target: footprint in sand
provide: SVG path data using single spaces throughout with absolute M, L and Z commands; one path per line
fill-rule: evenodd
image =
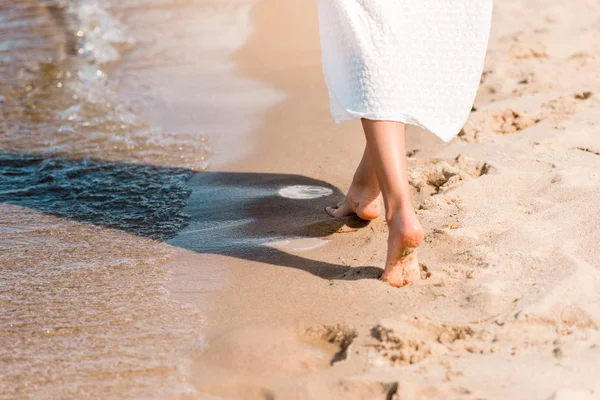
M 346 359 L 348 350 L 357 335 L 356 331 L 341 325 L 316 325 L 307 329 L 297 326 L 253 325 L 232 329 L 209 340 L 209 345 L 203 353 L 196 358 L 192 368 L 198 378 L 194 384 L 200 393 L 221 398 L 240 398 L 252 400 L 276 399 L 276 393 L 263 386 L 266 382 L 276 385 L 278 381 L 289 382 L 289 378 L 297 378 L 309 375 L 313 372 L 329 368 L 336 363 Z
M 422 207 L 428 197 L 445 192 L 452 187 L 460 183 L 494 172 L 495 168 L 490 164 L 486 162 L 477 161 L 459 154 L 455 159 L 437 159 L 421 160 L 412 166 L 409 173 L 409 183 L 416 191 L 413 195 L 418 204 Z
M 592 91 L 584 91 L 565 96 L 561 96 L 550 100 L 540 104 L 539 111 L 534 114 L 530 114 L 510 108 L 502 109 L 479 110 L 472 112 L 468 120 L 458 135 L 461 140 L 471 143 L 479 142 L 486 134 L 497 134 L 502 135 L 518 133 L 531 127 L 543 121 L 548 120 L 556 124 L 570 117 L 576 113 L 579 105 L 583 101 L 589 99 L 592 95 Z
M 539 118 L 527 115 L 509 108 L 502 110 L 486 110 L 473 112 L 458 135 L 461 140 L 471 143 L 480 142 L 481 136 L 484 132 L 489 132 L 497 134 L 510 134 L 519 132 L 532 126 L 539 122 Z
M 466 352 L 477 354 L 487 354 L 494 351 L 493 336 L 468 324 L 462 325 L 437 324 L 425 318 L 417 318 L 401 317 L 401 318 L 384 320 L 372 329 L 372 336 L 379 341 L 374 347 L 378 354 L 391 365 L 407 365 L 419 363 L 427 359 L 438 358 L 451 353 Z
M 399 386 L 398 382 L 387 382 L 375 381 L 360 377 L 341 379 L 338 388 L 339 392 L 336 398 L 347 400 L 362 400 L 366 399 L 379 400 L 389 400 L 398 398 L 398 390 Z
M 314 371 L 328 368 L 335 363 L 345 359 L 347 350 L 356 336 L 356 331 L 341 325 L 321 325 L 303 329 L 295 327 L 263 325 L 234 329 L 210 340 L 207 348 L 198 358 L 198 367 L 208 373 L 213 369 L 226 370 L 232 374 L 252 378 L 284 378 L 302 376 Z

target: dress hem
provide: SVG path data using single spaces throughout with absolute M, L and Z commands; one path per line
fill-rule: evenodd
M 361 119 L 367 119 L 379 121 L 388 121 L 399 122 L 410 125 L 413 125 L 426 130 L 430 132 L 442 140 L 443 142 L 448 143 L 457 136 L 460 130 L 454 134 L 446 135 L 438 133 L 421 123 L 416 119 L 405 114 L 374 114 L 348 111 L 345 115 L 332 115 L 333 118 L 336 124 L 342 124 L 340 122 Z

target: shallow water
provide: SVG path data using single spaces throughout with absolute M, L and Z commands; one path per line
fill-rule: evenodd
M 188 358 L 202 347 L 202 312 L 171 300 L 168 292 L 169 276 L 165 266 L 175 250 L 165 242 L 186 226 L 190 219 L 183 211 L 191 192 L 185 184 L 193 172 L 210 168 L 209 161 L 223 164 L 248 152 L 249 133 L 258 122 L 259 112 L 278 97 L 265 98 L 270 89 L 233 75 L 233 64 L 226 58 L 242 44 L 249 31 L 249 2 L 228 2 L 135 0 L 111 3 L 100 0 L 17 0 L 0 4 L 0 348 L 0 398 L 163 398 L 194 393 L 185 380 Z M 213 41 L 207 35 L 219 26 L 232 27 Z M 181 37 L 181 43 L 175 45 L 171 37 L 161 42 L 163 31 Z M 194 14 L 214 25 L 192 23 Z M 184 51 L 191 40 L 196 44 L 195 51 Z M 196 63 L 200 55 L 211 61 Z M 236 91 L 238 102 L 230 104 Z M 240 112 L 232 117 L 233 108 Z
M 56 2 L 18 1 L 13 4 L 0 6 L 3 23 L 0 27 L 4 50 L 0 55 L 0 66 L 3 114 L 1 143 L 3 151 L 22 152 L 65 156 L 71 158 L 91 157 L 104 160 L 136 162 L 154 165 L 185 166 L 195 169 L 205 169 L 209 151 L 205 138 L 195 133 L 192 138 L 159 130 L 141 119 L 127 103 L 122 102 L 117 92 L 118 82 L 109 77 L 125 51 L 135 46 L 135 41 L 111 15 L 101 1 L 73 1 L 68 3 Z

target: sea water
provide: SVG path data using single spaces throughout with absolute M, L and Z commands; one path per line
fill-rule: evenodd
M 202 311 L 171 300 L 168 290 L 169 274 L 165 267 L 175 248 L 165 243 L 188 224 L 190 218 L 183 211 L 190 193 L 185 181 L 193 174 L 240 158 L 252 149 L 251 131 L 258 125 L 263 111 L 282 97 L 277 91 L 236 75 L 231 57 L 252 32 L 249 1 L 163 0 L 13 0 L 0 3 L 0 398 L 103 398 L 171 398 L 195 395 L 186 378 L 189 359 L 202 348 Z

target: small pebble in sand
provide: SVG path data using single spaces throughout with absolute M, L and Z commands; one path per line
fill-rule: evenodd
M 588 99 L 592 94 L 592 92 L 588 91 L 583 91 L 585 92 L 577 93 L 574 95 L 575 99 L 582 100 Z
M 553 354 L 555 358 L 560 358 L 564 357 L 564 352 L 560 346 L 556 346 L 553 350 Z
M 424 264 L 420 264 L 421 268 L 421 279 L 424 280 L 430 278 L 432 275 L 432 273 L 430 272 L 428 267 Z
M 351 233 L 356 232 L 359 230 L 357 229 L 345 227 L 343 227 L 339 229 L 334 233 Z

